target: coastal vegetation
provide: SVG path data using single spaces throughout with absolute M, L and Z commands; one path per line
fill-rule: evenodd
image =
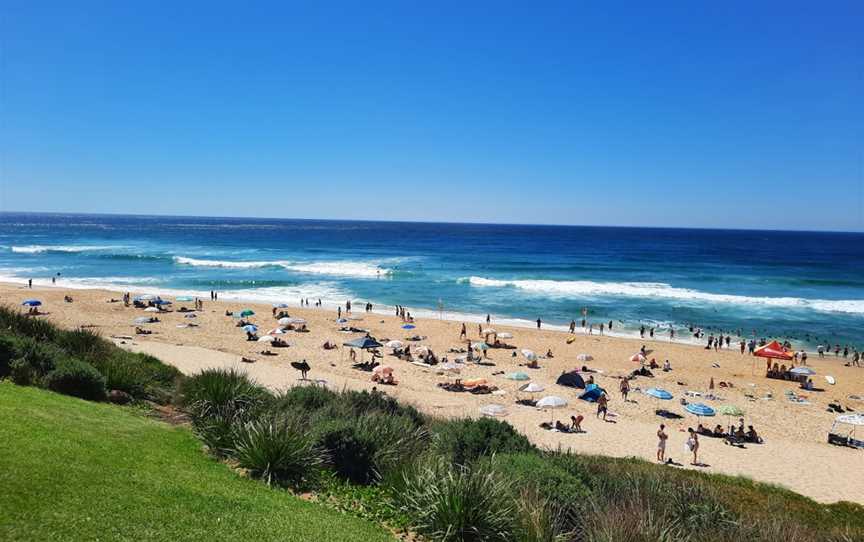
M 208 531 L 216 538 L 242 537 L 332 540 L 385 540 L 384 531 L 345 516 L 352 515 L 428 540 L 603 541 L 753 540 L 850 542 L 864 538 L 864 507 L 850 503 L 820 504 L 785 489 L 737 477 L 714 475 L 653 464 L 645 461 L 573 454 L 558 450 L 540 450 L 507 423 L 492 418 L 444 420 L 431 417 L 380 392 L 334 391 L 309 385 L 274 394 L 237 370 L 212 369 L 187 378 L 150 356 L 128 353 L 88 330 L 62 330 L 45 321 L 19 315 L 14 309 L 0 309 L 0 377 L 93 401 L 129 401 L 134 408 L 97 404 L 3 383 L 0 387 L 1 436 L 12 452 L 0 458 L 4 489 L 0 510 L 0 539 L 37 539 L 107 539 L 190 539 Z M 188 424 L 170 426 L 144 415 L 174 407 L 188 417 Z M 311 496 L 319 505 L 301 502 L 289 493 Z M 176 510 L 170 521 L 159 521 L 160 515 Z

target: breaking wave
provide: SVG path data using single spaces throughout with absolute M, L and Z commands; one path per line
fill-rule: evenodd
M 235 269 L 281 268 L 299 273 L 349 277 L 370 278 L 390 274 L 391 270 L 371 262 L 351 261 L 292 262 L 288 261 L 235 261 L 199 259 L 180 256 L 175 256 L 174 260 L 176 264 L 200 267 L 213 267 Z
M 560 281 L 552 280 L 501 280 L 474 276 L 458 279 L 462 283 L 466 283 L 476 287 L 509 287 L 548 296 L 561 297 L 577 297 L 610 296 L 673 299 L 683 301 L 752 305 L 787 308 L 807 308 L 823 312 L 839 312 L 864 315 L 864 300 L 830 300 L 789 297 L 753 297 L 740 295 L 718 294 L 685 288 L 677 288 L 665 283 L 631 282 Z

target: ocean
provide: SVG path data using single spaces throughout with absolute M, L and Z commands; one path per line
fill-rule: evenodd
M 4 213 L 0 215 L 0 280 L 48 284 L 54 275 L 59 285 L 69 288 L 106 288 L 172 295 L 197 295 L 209 300 L 209 290 L 218 290 L 222 299 L 298 304 L 301 297 L 332 307 L 349 299 L 355 304 L 370 301 L 377 311 L 392 313 L 398 303 L 416 315 L 478 322 L 488 313 L 498 323 L 531 326 L 539 316 L 547 328 L 580 321 L 583 309 L 595 324 L 613 322 L 613 334 L 636 335 L 640 326 L 656 327 L 658 337 L 667 337 L 671 326 L 682 341 L 692 337 L 690 327 L 697 326 L 709 333 L 740 331 L 746 336 L 787 338 L 797 345 L 811 347 L 818 343 L 863 345 L 864 330 L 864 233 L 847 233 L 423 223 L 271 219 Z

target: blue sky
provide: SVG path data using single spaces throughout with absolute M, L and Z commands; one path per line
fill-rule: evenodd
M 349 3 L 41 2 L 3 2 L 0 20 L 0 210 L 140 213 L 319 218 L 351 218 L 580 224 L 864 230 L 864 2 L 524 2 L 355 2 Z

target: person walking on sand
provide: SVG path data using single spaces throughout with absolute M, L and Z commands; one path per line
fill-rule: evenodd
M 28 279 L 28 288 L 32 289 L 32 279 Z M 539 325 L 538 323 L 538 327 L 539 329 Z M 539 323 L 539 320 L 538 321 Z
M 689 437 L 684 446 L 693 454 L 693 459 L 690 465 L 698 466 L 698 456 L 699 442 L 697 433 L 691 428 L 688 428 Z
M 666 461 L 665 454 L 666 447 L 666 443 L 668 439 L 668 435 L 665 431 L 665 425 L 661 423 L 657 432 L 658 443 L 657 448 L 657 461 L 663 463 Z
M 538 317 L 536 321 L 538 331 L 541 328 L 542 321 L 540 317 Z
M 570 334 L 574 334 L 575 332 L 575 328 L 576 324 L 575 320 L 571 320 L 569 327 L 569 332 Z
M 487 325 L 491 324 L 491 318 L 490 314 L 487 313 L 486 317 L 486 321 Z
M 624 402 L 627 402 L 627 397 L 630 390 L 629 382 L 627 378 L 622 378 L 619 389 Z
M 608 400 L 604 391 L 597 399 L 597 417 L 600 417 L 602 415 L 603 420 L 606 421 L 606 418 L 608 410 Z
M 466 339 L 467 337 L 467 333 L 466 324 L 464 323 L 462 323 L 460 335 L 460 339 Z

